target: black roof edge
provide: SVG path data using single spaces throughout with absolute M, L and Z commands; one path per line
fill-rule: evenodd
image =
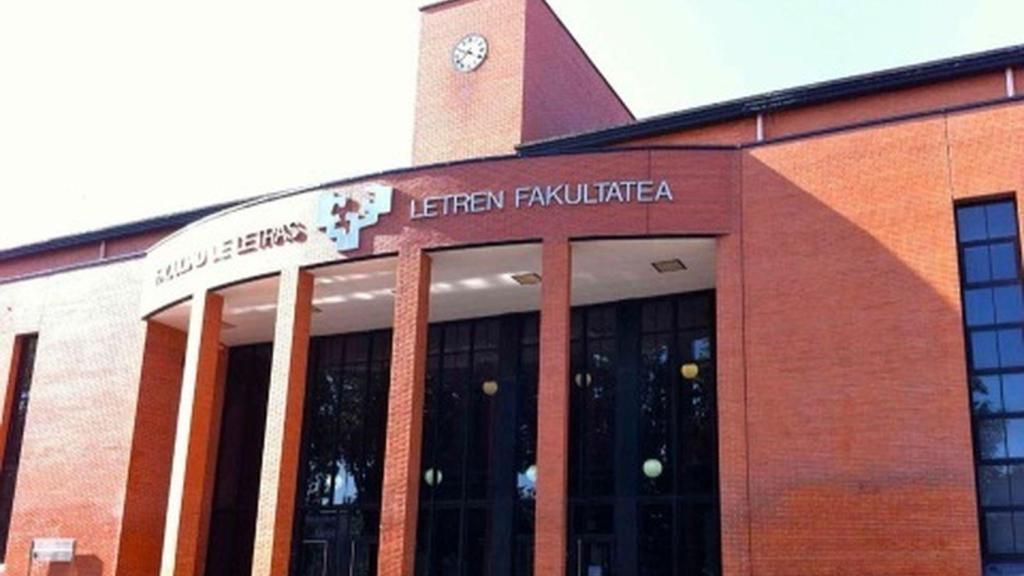
M 766 112 L 811 105 L 875 93 L 913 87 L 945 80 L 988 72 L 1024 63 L 1024 44 L 997 49 L 795 87 L 708 105 L 652 117 L 614 127 L 520 144 L 516 149 L 523 155 L 545 154 L 612 144 L 632 139 L 659 135 L 675 131 L 747 117 Z
M 436 0 L 438 1 L 429 2 L 421 5 L 418 9 L 419 11 L 424 12 L 433 10 L 447 4 L 451 4 L 457 2 L 463 2 L 468 0 Z
M 21 257 L 64 248 L 70 248 L 126 236 L 135 235 L 168 228 L 184 226 L 201 218 L 246 201 L 239 200 L 161 216 L 69 235 L 7 249 L 0 251 L 0 261 Z

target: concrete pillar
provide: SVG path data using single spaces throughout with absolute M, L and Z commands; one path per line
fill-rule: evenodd
M 429 257 L 420 250 L 415 248 L 401 251 L 398 257 L 396 294 L 394 314 L 391 373 L 384 469 L 378 567 L 378 576 L 412 576 L 414 569 L 422 440 L 423 405 L 424 401 L 431 264 Z
M 544 240 L 542 251 L 542 278 L 540 322 L 537 453 L 538 460 L 535 531 L 535 575 L 563 575 L 566 569 L 567 540 L 568 458 L 570 353 L 571 261 L 571 246 L 567 239 Z
M 283 271 L 280 278 L 269 391 L 252 571 L 253 576 L 287 575 L 289 570 L 302 426 L 313 290 L 313 276 L 296 268 Z
M 217 294 L 205 291 L 193 295 L 175 440 L 160 572 L 160 576 L 197 576 L 203 574 L 218 443 L 226 363 L 219 344 L 223 298 Z

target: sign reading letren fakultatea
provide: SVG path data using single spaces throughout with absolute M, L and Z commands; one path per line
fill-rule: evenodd
M 567 183 L 516 187 L 510 195 L 504 190 L 436 195 L 410 201 L 410 219 L 426 219 L 463 214 L 478 214 L 506 208 L 506 196 L 511 200 L 510 206 L 516 209 L 541 208 L 556 206 L 591 205 L 614 203 L 644 203 L 669 202 L 674 200 L 673 193 L 667 180 L 623 180 L 588 183 Z

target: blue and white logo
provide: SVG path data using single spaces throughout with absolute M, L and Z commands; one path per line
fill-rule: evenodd
M 371 185 L 361 190 L 345 192 L 325 191 L 320 197 L 317 210 L 316 221 L 317 227 L 324 232 L 334 243 L 339 253 L 359 248 L 359 236 L 362 229 L 375 225 L 379 220 L 380 216 L 391 212 L 393 187 L 381 185 Z

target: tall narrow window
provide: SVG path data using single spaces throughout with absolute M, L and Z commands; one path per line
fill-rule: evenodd
M 386 428 L 388 376 L 390 372 L 391 331 L 376 331 L 315 338 L 311 340 L 301 474 L 296 515 L 298 526 L 296 576 L 323 576 L 327 575 L 370 576 L 376 574 L 377 548 Z
M 1001 574 L 1006 569 L 1017 570 L 1024 568 L 1024 303 L 1020 265 L 1020 247 L 1015 203 L 1011 198 L 997 201 L 959 206 L 956 211 L 957 231 L 974 438 L 982 548 L 986 574 Z
M 429 334 L 420 495 L 416 574 L 420 576 L 528 576 L 532 573 L 535 481 L 538 314 L 528 313 L 433 324 Z
M 18 357 L 16 361 L 14 388 L 8 413 L 5 417 L 9 423 L 4 446 L 2 468 L 0 468 L 0 564 L 5 561 L 19 463 L 36 351 L 37 335 L 18 336 Z
M 683 576 L 720 574 L 715 391 L 714 292 L 702 291 L 648 299 L 624 301 L 573 309 L 572 323 L 572 364 L 569 454 L 569 544 L 567 570 L 568 576 Z

